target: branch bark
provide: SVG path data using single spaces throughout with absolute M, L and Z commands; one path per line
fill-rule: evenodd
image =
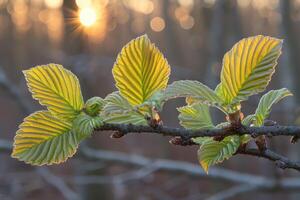
M 248 150 L 244 150 L 238 151 L 239 154 L 243 154 L 248 155 L 265 158 L 275 162 L 276 166 L 283 169 L 289 168 L 294 169 L 298 171 L 300 171 L 300 163 L 289 160 L 288 158 L 278 154 L 268 149 L 265 149 L 267 150 L 261 152 L 257 149 L 246 149 Z
M 255 138 L 256 137 L 264 135 L 267 136 L 295 136 L 300 137 L 300 126 L 281 126 L 277 125 L 273 126 L 251 127 L 242 126 L 238 127 L 227 127 L 220 129 L 212 128 L 214 129 L 190 130 L 182 128 L 176 128 L 164 126 L 159 126 L 155 128 L 154 127 L 138 125 L 126 124 L 105 124 L 95 131 L 116 131 L 120 132 L 124 135 L 131 133 L 150 133 L 159 134 L 165 136 L 170 136 L 174 137 L 178 136 L 184 138 L 182 139 L 187 139 L 199 137 L 215 137 L 219 136 L 224 137 L 232 135 L 249 135 Z

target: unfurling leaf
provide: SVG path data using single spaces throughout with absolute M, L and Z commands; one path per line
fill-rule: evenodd
M 277 90 L 272 90 L 262 96 L 259 103 L 255 113 L 255 125 L 257 126 L 261 126 L 264 124 L 264 120 L 268 117 L 271 111 L 271 107 L 275 104 L 277 103 L 284 98 L 288 96 L 291 96 L 292 94 L 288 89 L 284 88 Z
M 146 35 L 144 35 L 135 39 L 131 41 L 123 48 L 121 52 L 118 56 L 115 64 L 113 68 L 113 75 L 116 82 L 116 86 L 119 90 L 121 95 L 128 101 L 130 105 L 135 106 L 142 104 L 146 101 L 157 91 L 166 88 L 170 73 L 170 68 L 166 60 L 162 54 L 148 38 Z
M 181 126 L 185 127 L 184 128 L 193 130 L 206 129 L 212 128 L 214 127 L 210 117 L 209 108 L 208 106 L 200 103 L 194 103 L 196 104 L 188 105 L 177 109 L 180 113 L 178 117 L 180 121 Z
M 33 98 L 37 99 L 41 105 L 45 105 L 48 109 L 54 116 L 64 120 L 72 121 L 80 112 L 83 107 L 83 98 L 81 94 L 80 84 L 77 78 L 73 73 L 68 70 L 64 69 L 61 65 L 53 64 L 44 65 L 35 67 L 24 71 L 24 74 L 26 78 L 29 89 L 32 93 Z
M 147 122 L 142 114 L 135 112 L 133 107 L 127 102 L 127 100 L 120 95 L 119 92 L 115 92 L 110 94 L 104 99 L 106 103 L 101 113 L 101 117 L 103 118 L 104 122 L 109 123 L 127 124 L 142 125 L 147 125 Z
M 74 155 L 81 139 L 81 137 L 71 131 L 72 126 L 71 122 L 65 122 L 55 117 L 48 111 L 38 111 L 29 116 L 25 118 L 23 123 L 20 126 L 15 137 L 13 150 L 12 157 L 16 158 L 27 163 L 34 165 L 46 165 L 57 164 L 63 162 L 68 158 Z
M 208 173 L 209 167 L 212 165 L 223 162 L 226 159 L 230 158 L 237 150 L 240 144 L 240 137 L 238 136 L 229 136 L 225 138 L 220 142 L 210 139 L 205 140 L 200 147 L 198 151 L 198 158 L 201 165 L 205 172 Z
M 104 106 L 105 105 L 105 101 L 102 98 L 98 97 L 93 97 L 91 98 L 86 102 L 84 107 L 86 112 L 91 116 L 97 116 L 100 112 Z
M 251 37 L 244 39 L 237 43 L 230 51 L 226 53 L 223 59 L 223 65 L 221 73 L 221 84 L 217 90 L 219 94 L 223 96 L 225 104 L 235 104 L 247 99 L 251 95 L 264 91 L 270 80 L 273 73 L 274 73 L 278 58 L 281 52 L 282 40 L 270 37 L 258 35 L 260 36 Z
M 180 81 L 176 81 L 169 85 L 165 91 L 165 98 L 166 100 L 179 97 L 192 97 L 193 101 L 197 101 L 210 105 L 218 105 L 222 104 L 222 99 L 218 97 L 215 93 L 215 92 L 205 85 L 197 81 L 186 80 L 182 80 Z
M 103 125 L 103 121 L 101 117 L 99 116 L 91 116 L 84 113 L 82 113 L 78 115 L 73 122 L 72 130 L 74 133 L 82 138 L 85 138 L 89 136 L 93 133 L 94 129 L 101 127 Z

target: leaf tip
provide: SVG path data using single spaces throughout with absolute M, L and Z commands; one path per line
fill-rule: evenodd
M 15 148 L 14 146 L 12 152 L 10 156 L 13 158 L 18 158 L 17 153 L 15 149 Z
M 207 175 L 209 171 L 209 166 L 206 162 L 200 161 L 200 164 L 202 168 L 205 172 Z
M 147 34 L 144 34 L 140 36 L 140 38 L 144 38 L 146 40 L 150 40 Z

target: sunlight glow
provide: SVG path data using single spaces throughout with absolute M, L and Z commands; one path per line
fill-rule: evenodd
M 89 27 L 93 25 L 94 25 L 97 20 L 97 16 L 96 11 L 92 8 L 90 7 L 86 7 L 81 10 L 80 11 L 79 17 L 80 21 L 83 26 Z

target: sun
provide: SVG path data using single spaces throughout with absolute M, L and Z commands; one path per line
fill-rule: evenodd
M 79 19 L 81 24 L 86 27 L 89 27 L 96 23 L 97 19 L 97 15 L 95 9 L 94 9 L 90 7 L 86 7 L 86 8 L 81 9 L 79 15 Z

